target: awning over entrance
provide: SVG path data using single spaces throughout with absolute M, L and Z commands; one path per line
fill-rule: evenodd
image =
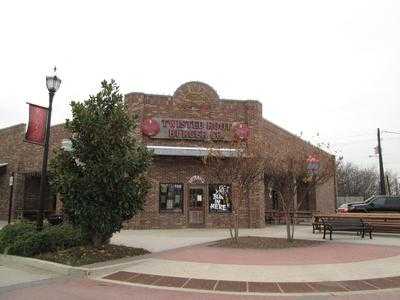
M 236 149 L 224 148 L 217 149 L 201 147 L 190 147 L 168 146 L 161 146 L 149 145 L 146 147 L 150 150 L 153 150 L 155 155 L 174 156 L 184 156 L 201 157 L 206 156 L 212 151 L 218 152 L 220 156 L 227 157 L 233 157 L 237 151 Z
M 8 163 L 0 162 L 0 173 L 1 175 L 5 174 Z

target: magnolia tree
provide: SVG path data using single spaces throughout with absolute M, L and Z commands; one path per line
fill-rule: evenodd
M 136 212 L 142 208 L 146 194 L 150 186 L 146 176 L 147 171 L 151 162 L 151 153 L 141 144 L 136 141 L 133 133 L 137 125 L 136 119 L 128 113 L 123 101 L 123 97 L 114 81 L 109 82 L 103 81 L 101 91 L 84 102 L 71 102 L 73 119 L 67 120 L 65 127 L 72 134 L 70 151 L 60 150 L 51 163 L 51 185 L 55 192 L 60 194 L 64 205 L 63 209 L 71 223 L 81 228 L 95 246 L 108 242 L 113 233 L 120 230 L 123 222 L 131 218 Z
M 334 157 L 323 151 L 319 148 L 293 140 L 279 141 L 279 146 L 268 144 L 265 150 L 268 156 L 266 161 L 265 178 L 269 185 L 273 187 L 277 192 L 285 215 L 287 238 L 288 241 L 292 241 L 294 237 L 294 230 L 296 222 L 296 213 L 301 206 L 305 198 L 297 199 L 299 189 L 305 194 L 307 194 L 319 185 L 326 183 L 329 179 L 333 180 L 335 173 L 335 162 Z
M 237 242 L 239 234 L 239 208 L 243 200 L 247 205 L 249 220 L 249 227 L 251 224 L 250 201 L 250 193 L 254 186 L 260 183 L 263 183 L 264 177 L 263 177 L 266 164 L 266 158 L 263 154 L 263 142 L 255 139 L 250 142 L 234 139 L 231 143 L 222 147 L 226 150 L 220 149 L 219 145 L 214 145 L 208 149 L 208 155 L 203 158 L 203 161 L 208 178 L 214 178 L 220 182 L 226 182 L 228 179 L 235 187 L 236 195 L 231 198 L 232 217 L 229 229 L 231 238 Z

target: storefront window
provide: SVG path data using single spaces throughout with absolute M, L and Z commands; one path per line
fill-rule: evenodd
M 212 212 L 231 212 L 232 210 L 231 191 L 231 186 L 226 184 L 212 184 L 210 185 L 209 186 L 209 211 Z
M 159 202 L 160 211 L 171 211 L 182 212 L 183 208 L 182 202 L 183 196 L 183 185 L 181 184 L 160 184 L 160 193 L 159 191 L 160 199 L 160 204 Z

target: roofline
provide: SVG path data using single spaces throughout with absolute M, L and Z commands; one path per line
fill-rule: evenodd
M 59 123 L 51 126 L 51 128 L 57 127 L 60 126 L 65 126 L 66 122 L 62 122 L 64 123 Z
M 155 97 L 168 98 L 168 100 L 173 100 L 173 96 L 171 95 L 167 95 L 155 94 L 139 92 L 130 92 L 126 94 L 125 93 L 124 97 L 132 96 L 136 95 L 141 96 L 146 96 Z M 231 99 L 219 98 L 215 100 L 217 101 L 216 102 L 220 101 L 233 102 L 256 103 L 262 105 L 262 104 L 259 100 L 249 99 Z
M 19 123 L 19 124 L 8 126 L 9 127 L 0 128 L 0 131 L 6 130 L 14 128 L 21 126 L 26 126 L 26 123 Z
M 335 158 L 336 156 L 322 149 L 321 148 L 314 145 L 308 141 L 307 141 L 303 139 L 297 135 L 287 130 L 263 117 L 263 120 L 268 122 L 274 126 L 278 129 L 281 130 L 286 133 L 292 137 L 293 137 L 301 141 L 301 142 L 306 143 L 310 146 L 314 148 L 316 148 L 323 152 L 329 156 L 332 156 L 330 157 Z

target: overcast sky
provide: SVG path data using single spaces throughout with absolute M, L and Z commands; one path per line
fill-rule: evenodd
M 45 79 L 55 64 L 63 83 L 55 97 L 53 109 L 53 124 L 60 123 L 70 116 L 69 105 L 70 100 L 82 100 L 99 90 L 100 80 L 114 78 L 120 85 L 123 93 L 136 91 L 171 95 L 178 86 L 187 81 L 198 80 L 212 85 L 222 98 L 241 99 L 255 99 L 262 102 L 264 117 L 307 140 L 328 142 L 347 160 L 363 166 L 377 165 L 377 159 L 370 156 L 376 143 L 376 128 L 400 133 L 400 1 L 350 1 L 297 1 L 170 1 L 21 1 L 12 0 L 2 3 L 0 13 L 0 128 L 27 121 L 27 101 L 47 106 L 48 100 Z M 383 133 L 383 150 L 385 167 L 395 170 L 400 174 L 400 135 Z

